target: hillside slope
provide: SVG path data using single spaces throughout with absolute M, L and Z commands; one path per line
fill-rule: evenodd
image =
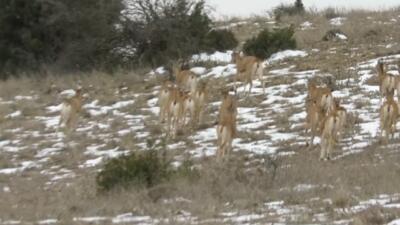
M 193 70 L 202 79 L 208 81 L 210 93 L 204 124 L 193 130 L 189 129 L 182 131 L 176 140 L 168 140 L 166 146 L 168 155 L 176 165 L 188 159 L 203 173 L 198 182 L 178 181 L 148 190 L 116 190 L 106 194 L 96 193 L 95 175 L 106 160 L 133 151 L 145 151 L 148 141 L 162 142 L 165 127 L 158 124 L 157 94 L 163 70 L 153 73 L 139 71 L 113 76 L 95 72 L 84 76 L 48 77 L 40 81 L 29 78 L 15 79 L 0 83 L 0 224 L 50 224 L 54 223 L 101 224 L 341 224 L 368 224 L 372 221 L 384 224 L 400 216 L 400 165 L 399 134 L 386 146 L 379 143 L 379 91 L 375 69 L 377 60 L 382 59 L 389 64 L 389 73 L 399 76 L 397 62 L 400 58 L 398 26 L 400 19 L 400 12 L 391 12 L 384 15 L 376 13 L 351 14 L 335 20 L 304 18 L 288 18 L 298 23 L 296 34 L 301 43 L 301 50 L 280 52 L 269 59 L 264 74 L 266 89 L 264 94 L 258 80 L 249 98 L 240 98 L 238 112 L 238 137 L 233 141 L 234 150 L 227 160 L 219 165 L 215 162 L 216 136 L 214 124 L 221 98 L 220 91 L 231 83 L 235 68 L 230 62 L 230 52 L 194 57 Z M 339 98 L 349 113 L 345 134 L 335 150 L 333 160 L 328 162 L 318 161 L 319 147 L 308 149 L 304 143 L 308 137 L 304 131 L 306 85 L 309 78 L 315 78 L 322 84 L 332 83 L 334 90 L 333 95 Z M 69 138 L 57 130 L 61 100 L 56 90 L 50 88 L 53 83 L 61 92 L 74 86 L 79 78 L 88 96 L 78 128 Z M 369 27 L 371 23 L 377 23 L 382 33 L 372 39 L 350 33 L 349 27 L 360 26 Z M 327 42 L 320 41 L 327 28 L 340 28 L 347 37 Z M 236 33 L 246 32 L 249 27 L 231 24 Z M 256 27 L 270 26 L 275 23 L 260 20 L 257 24 L 247 21 Z

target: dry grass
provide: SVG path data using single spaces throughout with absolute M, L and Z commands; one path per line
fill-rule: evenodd
M 387 209 L 380 207 L 373 207 L 360 213 L 353 220 L 353 221 L 352 225 L 381 225 L 386 224 L 397 218 L 398 218 L 399 214 L 397 210 L 393 210 Z
M 14 100 L 15 95 L 38 96 L 35 100 L 21 100 L 11 104 L 0 104 L 0 141 L 9 139 L 14 135 L 28 136 L 34 131 L 51 135 L 54 131 L 32 119 L 45 113 L 45 106 L 60 104 L 56 91 L 49 90 L 50 84 L 55 84 L 58 90 L 73 88 L 80 82 L 89 96 L 87 103 L 98 100 L 100 105 L 110 105 L 118 101 L 122 95 L 136 100 L 134 104 L 120 111 L 130 115 L 145 115 L 143 122 L 146 128 L 131 132 L 120 137 L 116 132 L 130 127 L 122 118 L 109 119 L 110 115 L 93 118 L 87 115 L 80 118 L 86 123 L 105 123 L 110 125 L 110 132 L 106 137 L 100 128 L 93 133 L 94 137 L 89 139 L 84 131 L 73 135 L 60 153 L 49 158 L 42 168 L 31 168 L 16 176 L 0 175 L 0 182 L 10 187 L 11 193 L 0 191 L 0 205 L 1 219 L 20 219 L 26 221 L 35 221 L 48 218 L 57 218 L 66 224 L 72 223 L 73 217 L 86 216 L 113 216 L 127 212 L 159 218 L 171 218 L 187 211 L 201 219 L 219 218 L 221 212 L 238 211 L 262 214 L 265 202 L 282 200 L 287 205 L 299 205 L 309 207 L 313 212 L 301 214 L 296 223 L 314 223 L 312 213 L 326 213 L 329 220 L 352 219 L 354 224 L 384 224 L 400 214 L 387 209 L 375 208 L 355 214 L 347 210 L 362 201 L 383 194 L 397 194 L 400 183 L 398 176 L 400 155 L 392 149 L 373 143 L 365 151 L 330 162 L 318 162 L 319 147 L 309 151 L 296 140 L 288 140 L 277 143 L 278 153 L 295 151 L 295 155 L 270 158 L 241 151 L 232 153 L 225 161 L 218 163 L 211 157 L 193 158 L 195 167 L 199 168 L 200 176 L 195 179 L 178 178 L 149 189 L 117 189 L 105 194 L 96 192 L 95 175 L 99 167 L 79 168 L 88 159 L 83 150 L 89 146 L 105 142 L 106 148 L 124 150 L 142 150 L 136 145 L 143 142 L 142 138 L 135 137 L 135 132 L 148 132 L 155 140 L 163 135 L 165 128 L 157 123 L 158 118 L 151 113 L 142 109 L 153 96 L 154 87 L 160 83 L 160 79 L 144 77 L 139 72 L 122 72 L 112 75 L 97 72 L 59 77 L 49 75 L 39 81 L 33 77 L 22 77 L 0 83 L 0 95 L 3 101 Z M 384 23 L 391 20 L 399 11 L 390 11 L 385 13 L 353 11 L 338 13 L 347 18 L 341 29 L 350 37 L 348 42 L 322 42 L 321 38 L 332 26 L 324 13 L 307 14 L 302 17 L 283 18 L 283 24 L 294 23 L 297 27 L 305 21 L 311 21 L 316 28 L 312 32 L 296 29 L 296 35 L 300 48 L 306 49 L 311 55 L 305 59 L 285 62 L 270 69 L 278 69 L 294 64 L 297 71 L 318 69 L 341 82 L 358 76 L 355 72 L 345 70 L 358 62 L 395 51 L 398 47 L 388 49 L 384 46 L 400 38 L 400 30 L 394 29 L 398 24 L 378 24 L 368 23 L 367 16 Z M 291 115 L 301 112 L 298 107 L 292 107 L 280 114 L 268 115 L 267 119 L 273 119 L 272 123 L 267 123 L 255 132 L 239 131 L 243 143 L 273 139 L 262 131 L 275 128 L 282 132 L 302 131 L 302 127 L 293 128 L 289 119 Z M 254 18 L 246 25 L 238 25 L 232 29 L 241 41 L 247 39 L 265 26 L 274 26 L 265 23 L 266 19 Z M 188 148 L 177 147 L 168 150 L 169 157 L 181 161 L 196 144 L 190 137 L 191 131 L 187 129 L 180 132 L 176 142 L 184 142 Z M 0 169 L 13 167 L 16 160 L 28 161 L 35 160 L 36 150 L 27 149 L 16 156 L 10 152 L 0 154 Z M 55 167 L 62 167 L 73 172 L 75 176 L 48 185 L 49 178 L 41 173 L 55 171 Z M 209 101 L 215 102 L 221 99 L 221 89 L 225 88 L 226 80 L 220 78 L 210 81 Z M 360 115 L 349 113 L 346 134 L 351 137 L 357 130 L 361 121 Z M 219 109 L 215 106 L 209 106 L 205 114 L 205 122 L 196 129 L 201 130 L 213 127 L 216 117 L 211 113 Z M 32 135 L 23 139 L 26 145 L 38 146 L 42 149 L 52 147 L 53 143 L 47 143 L 43 138 Z M 295 78 L 290 76 L 267 78 L 269 86 L 293 83 Z M 239 101 L 239 107 L 255 107 L 265 100 L 262 96 Z M 294 97 L 306 91 L 306 85 L 297 85 L 290 91 L 282 93 L 282 97 Z M 369 101 L 360 99 L 354 103 L 356 109 L 365 109 L 371 107 Z M 23 115 L 17 120 L 9 120 L 4 117 L 20 109 Z M 295 189 L 300 184 L 310 184 L 316 186 L 304 191 Z M 24 131 L 14 134 L 8 130 L 22 127 Z M 360 48 L 354 56 L 349 49 L 355 47 Z M 372 77 L 366 84 L 376 84 L 377 80 Z M 276 218 L 260 219 L 260 223 L 272 221 Z M 337 89 L 348 87 L 344 81 Z M 119 92 L 121 86 L 127 87 L 126 92 Z M 339 146 L 334 154 L 340 153 L 343 146 Z M 134 97 L 128 94 L 149 93 Z M 311 52 L 312 48 L 319 48 L 320 52 Z M 206 224 L 222 224 L 217 221 Z M 320 83 L 327 83 L 322 77 Z M 210 68 L 213 64 L 206 63 Z

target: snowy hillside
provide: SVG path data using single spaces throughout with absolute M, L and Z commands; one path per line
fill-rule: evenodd
M 303 49 L 278 52 L 265 61 L 264 78 L 266 82 L 265 94 L 258 79 L 249 98 L 240 97 L 238 112 L 238 138 L 234 139 L 232 156 L 236 161 L 244 160 L 243 170 L 252 172 L 264 169 L 267 159 L 277 163 L 275 183 L 267 187 L 272 189 L 260 194 L 253 190 L 246 190 L 249 196 L 259 194 L 265 198 L 250 202 L 227 200 L 223 195 L 213 210 L 202 204 L 202 198 L 193 193 L 180 196 L 162 196 L 148 206 L 150 198 L 138 197 L 140 193 L 126 193 L 100 197 L 95 194 L 94 177 L 106 160 L 134 151 L 140 151 L 146 148 L 148 139 L 161 140 L 164 134 L 164 126 L 158 124 L 157 94 L 160 87 L 160 78 L 167 72 L 163 67 L 150 72 L 144 77 L 134 78 L 132 73 L 108 83 L 103 76 L 84 80 L 82 85 L 88 94 L 76 133 L 68 137 L 58 130 L 58 124 L 62 97 L 57 94 L 45 94 L 41 88 L 26 90 L 20 95 L 6 95 L 0 97 L 0 111 L 4 117 L 0 121 L 0 199 L 10 204 L 0 206 L 0 224 L 57 224 L 65 221 L 78 224 L 341 224 L 350 224 L 357 220 L 358 216 L 375 209 L 394 211 L 393 215 L 400 215 L 400 204 L 399 176 L 399 134 L 386 146 L 379 144 L 379 97 L 375 67 L 379 58 L 389 64 L 389 73 L 399 76 L 396 62 L 400 59 L 400 54 L 371 55 L 363 46 L 350 46 L 339 42 L 327 47 L 323 44 Z M 206 113 L 206 122 L 193 131 L 188 129 L 175 140 L 168 140 L 167 148 L 176 166 L 189 157 L 199 169 L 207 169 L 204 163 L 214 160 L 216 149 L 216 133 L 214 124 L 221 102 L 220 89 L 231 85 L 237 67 L 231 63 L 231 51 L 196 55 L 192 57 L 193 71 L 201 79 L 208 81 L 210 92 Z M 318 144 L 310 150 L 305 146 L 308 136 L 304 133 L 306 86 L 309 78 L 316 78 L 322 86 L 329 79 L 334 81 L 335 89 L 333 96 L 339 98 L 349 114 L 345 134 L 335 150 L 331 162 L 318 162 L 319 150 Z M 348 21 L 345 17 L 329 20 L 332 26 L 341 26 Z M 327 70 L 334 60 L 340 61 L 340 70 Z M 310 23 L 303 24 L 304 32 L 312 31 L 315 25 Z M 65 87 L 62 93 L 67 95 L 72 91 Z M 392 217 L 390 225 L 400 224 Z M 159 211 L 151 208 L 155 205 L 160 207 Z M 238 91 L 243 93 L 243 85 Z M 345 57 L 355 60 L 350 62 Z

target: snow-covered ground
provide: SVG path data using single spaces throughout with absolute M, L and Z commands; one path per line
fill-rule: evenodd
M 0 174 L 10 176 L 22 174 L 28 170 L 38 170 L 46 179 L 49 186 L 61 181 L 75 178 L 77 173 L 62 165 L 55 165 L 51 159 L 78 145 L 85 157 L 78 166 L 78 170 L 97 168 L 107 159 L 119 156 L 133 150 L 121 147 L 124 139 L 136 139 L 135 146 L 139 149 L 146 145 L 146 138 L 150 133 L 147 120 L 151 119 L 156 123 L 158 111 L 156 94 L 159 87 L 154 87 L 151 91 L 144 93 L 131 93 L 119 95 L 115 102 L 107 104 L 93 98 L 83 106 L 90 119 L 83 119 L 77 130 L 77 137 L 86 139 L 84 144 L 73 141 L 67 141 L 67 137 L 57 129 L 61 106 L 60 102 L 47 106 L 44 115 L 24 118 L 19 108 L 5 117 L 16 122 L 21 119 L 38 122 L 37 126 L 12 128 L 1 131 L 2 136 L 7 137 L 0 140 L 0 153 L 13 156 L 7 167 L 0 169 Z M 238 110 L 238 130 L 242 135 L 255 134 L 265 138 L 261 140 L 251 141 L 241 135 L 233 141 L 234 151 L 252 155 L 270 155 L 276 157 L 287 157 L 299 154 L 295 151 L 286 152 L 282 148 L 282 142 L 287 146 L 304 146 L 307 137 L 303 130 L 305 115 L 304 111 L 307 79 L 317 77 L 323 78 L 333 76 L 320 71 L 317 64 L 314 69 L 303 70 L 284 62 L 290 58 L 305 58 L 318 53 L 296 50 L 286 50 L 275 54 L 265 61 L 266 69 L 265 78 L 267 85 L 264 93 L 258 80 L 249 98 L 261 98 L 261 102 L 255 106 L 242 106 L 246 99 L 241 99 Z M 378 113 L 379 105 L 378 89 L 376 85 L 369 85 L 367 81 L 375 75 L 374 67 L 378 59 L 372 58 L 347 70 L 354 71 L 360 76 L 336 81 L 341 88 L 334 91 L 333 95 L 341 99 L 343 105 L 353 117 L 359 117 L 359 123 L 351 126 L 339 144 L 340 151 L 335 152 L 334 160 L 362 152 L 375 142 L 379 131 Z M 309 213 L 310 209 L 302 205 L 288 205 L 282 201 L 265 203 L 262 213 L 258 214 L 247 212 L 227 212 L 218 216 L 214 221 L 232 224 L 251 224 L 269 216 L 277 218 L 280 223 L 294 222 L 304 213 Z M 194 158 L 216 155 L 216 135 L 214 126 L 196 131 L 187 138 L 191 141 L 191 146 L 187 147 L 184 141 L 169 144 L 168 149 L 189 149 L 188 153 Z M 213 68 L 197 67 L 191 70 L 200 77 L 210 79 L 229 77 L 236 73 L 235 65 L 231 63 L 231 51 L 211 54 L 201 54 L 193 56 L 193 61 L 214 61 L 222 64 Z M 94 223 L 103 222 L 110 223 L 155 224 L 166 222 L 166 218 L 152 218 L 146 215 L 138 215 L 128 212 L 113 217 L 97 215 L 90 217 L 77 217 L 72 220 L 81 223 Z M 393 199 L 399 199 L 398 195 L 391 196 L 383 195 L 373 199 L 362 201 L 357 205 L 348 209 L 354 212 L 358 212 L 375 205 L 391 208 L 400 208 L 400 204 L 392 204 Z M 208 223 L 187 212 L 181 212 L 174 220 L 186 223 Z M 35 96 L 17 96 L 14 100 L 6 101 L 0 100 L 0 105 L 11 104 L 21 100 L 34 102 L 40 97 Z M 312 184 L 299 184 L 289 190 L 297 192 L 307 192 L 320 186 Z M 216 117 L 220 101 L 210 102 L 208 111 L 209 117 Z M 39 224 L 55 224 L 59 222 L 57 218 L 43 218 L 35 222 Z M 328 216 L 320 213 L 312 215 L 316 223 L 326 222 Z M 392 55 L 382 58 L 393 67 L 400 55 Z M 0 213 L 0 224 L 25 224 L 24 220 L 2 221 Z M 18 156 L 28 152 L 35 152 L 34 158 L 29 160 Z M 369 99 L 367 107 L 359 107 L 355 104 L 361 99 Z M 165 72 L 164 68 L 159 68 L 149 75 L 154 76 Z M 345 19 L 337 18 L 331 23 L 339 26 Z M 72 89 L 62 92 L 62 96 L 73 94 Z M 2 188 L 4 192 L 11 192 L 6 183 Z M 139 105 L 139 97 L 146 99 L 145 104 Z M 340 221 L 336 224 L 348 224 L 350 221 Z M 240 94 L 246 87 L 239 87 Z M 131 109 L 141 107 L 133 113 Z M 394 220 L 391 225 L 400 224 Z M 397 75 L 395 70 L 389 72 Z M 272 65 L 276 69 L 269 69 Z M 295 112 L 290 114 L 284 112 Z

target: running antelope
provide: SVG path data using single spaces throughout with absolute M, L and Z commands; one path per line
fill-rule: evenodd
M 222 158 L 231 151 L 232 147 L 232 142 L 236 134 L 236 125 L 237 109 L 237 105 L 235 97 L 228 94 L 229 93 L 224 93 L 223 100 L 219 112 L 219 119 L 217 127 L 217 146 L 218 144 L 217 157 L 218 159 Z
M 236 91 L 236 82 L 239 81 L 245 83 L 245 87 L 248 83 L 250 85 L 248 91 L 247 96 L 250 95 L 252 87 L 253 81 L 257 75 L 262 84 L 263 90 L 264 93 L 265 91 L 265 85 L 263 79 L 263 72 L 264 68 L 262 60 L 254 56 L 242 56 L 237 52 L 233 52 L 232 55 L 232 62 L 236 64 L 237 73 L 234 77 L 234 87 Z
M 393 98 L 393 96 L 388 95 L 386 101 L 382 106 L 380 110 L 380 134 L 381 140 L 383 136 L 383 132 L 385 132 L 385 141 L 387 144 L 389 136 L 391 134 L 393 139 L 396 128 L 397 119 L 399 115 L 399 108 L 397 103 Z
M 203 121 L 203 116 L 205 109 L 208 94 L 207 89 L 207 82 L 203 81 L 193 95 L 193 97 L 195 101 L 195 109 L 194 118 L 193 120 L 195 124 L 201 124 Z
M 189 125 L 189 123 L 193 124 L 194 122 L 196 111 L 196 102 L 194 97 L 188 92 L 184 92 L 186 93 L 182 93 L 183 111 L 182 120 L 183 120 L 182 124 L 185 125 Z M 187 124 L 186 121 L 186 116 L 189 115 L 189 118 Z
M 334 101 L 335 105 L 335 109 L 337 113 L 339 120 L 338 138 L 339 139 L 343 136 L 345 129 L 346 122 L 347 118 L 347 111 L 344 107 L 340 105 L 340 100 L 335 98 Z
M 327 87 L 319 87 L 317 86 L 315 81 L 311 80 L 308 83 L 308 100 L 315 101 L 317 102 L 318 106 L 322 108 L 323 112 L 327 115 L 329 112 L 333 110 L 334 105 L 332 93 L 332 89 Z
M 166 80 L 168 81 L 164 81 L 163 84 L 160 89 L 158 96 L 158 103 L 160 110 L 160 123 L 163 123 L 165 120 L 166 115 L 167 117 L 168 111 L 168 104 L 170 97 L 173 92 L 173 89 L 175 89 L 175 85 L 170 81 Z
M 340 128 L 340 118 L 338 113 L 335 108 L 327 115 L 321 123 L 321 129 L 320 127 L 321 133 L 321 149 L 320 160 L 329 160 L 331 156 L 331 153 L 333 149 L 338 141 L 338 132 Z
M 218 120 L 219 122 L 224 120 L 224 115 L 230 113 L 230 110 L 228 109 L 232 108 L 234 109 L 233 113 L 235 119 L 237 116 L 237 97 L 229 94 L 229 91 L 224 90 L 222 93 L 223 98 L 219 112 L 219 116 Z M 236 127 L 235 130 L 236 132 Z
M 75 90 L 75 94 L 72 97 L 64 99 L 64 101 L 62 105 L 59 123 L 59 127 L 64 126 L 68 132 L 75 128 L 80 111 L 81 111 L 83 99 L 81 88 L 79 86 L 79 88 Z
M 337 142 L 340 141 L 344 131 L 346 121 L 347 113 L 346 109 L 340 105 L 339 99 L 334 99 L 334 105 L 331 110 L 328 114 L 322 121 L 320 125 L 321 139 L 321 151 L 320 160 L 329 160 L 331 156 L 332 149 L 336 146 Z
M 306 115 L 305 133 L 306 132 L 307 134 L 309 129 L 310 131 L 310 140 L 305 144 L 310 147 L 308 148 L 313 148 L 313 143 L 315 136 L 319 134 L 320 130 L 319 131 L 321 120 L 322 122 L 325 116 L 325 115 L 322 109 L 318 104 L 316 100 L 311 100 L 311 103 L 306 103 L 310 105 L 306 108 L 307 117 Z
M 179 128 L 181 127 L 184 116 L 185 104 L 185 100 L 183 91 L 182 91 L 177 88 L 173 88 L 170 90 L 170 94 L 167 103 L 166 108 L 167 106 L 167 132 L 168 136 L 170 136 L 172 131 L 172 136 L 175 137 L 177 133 Z
M 189 70 L 182 70 L 181 66 L 176 64 L 174 64 L 173 67 L 173 75 L 174 73 L 176 83 L 178 87 L 184 90 L 191 91 L 189 92 L 194 93 L 196 89 L 197 85 L 197 78 L 195 74 Z
M 394 96 L 394 92 L 396 88 L 397 90 L 398 98 L 400 98 L 400 87 L 398 77 L 386 73 L 387 67 L 388 66 L 384 65 L 383 61 L 380 59 L 377 64 L 376 67 L 379 79 L 379 85 L 381 97 L 380 95 L 380 102 L 382 102 L 382 99 L 386 96 Z

